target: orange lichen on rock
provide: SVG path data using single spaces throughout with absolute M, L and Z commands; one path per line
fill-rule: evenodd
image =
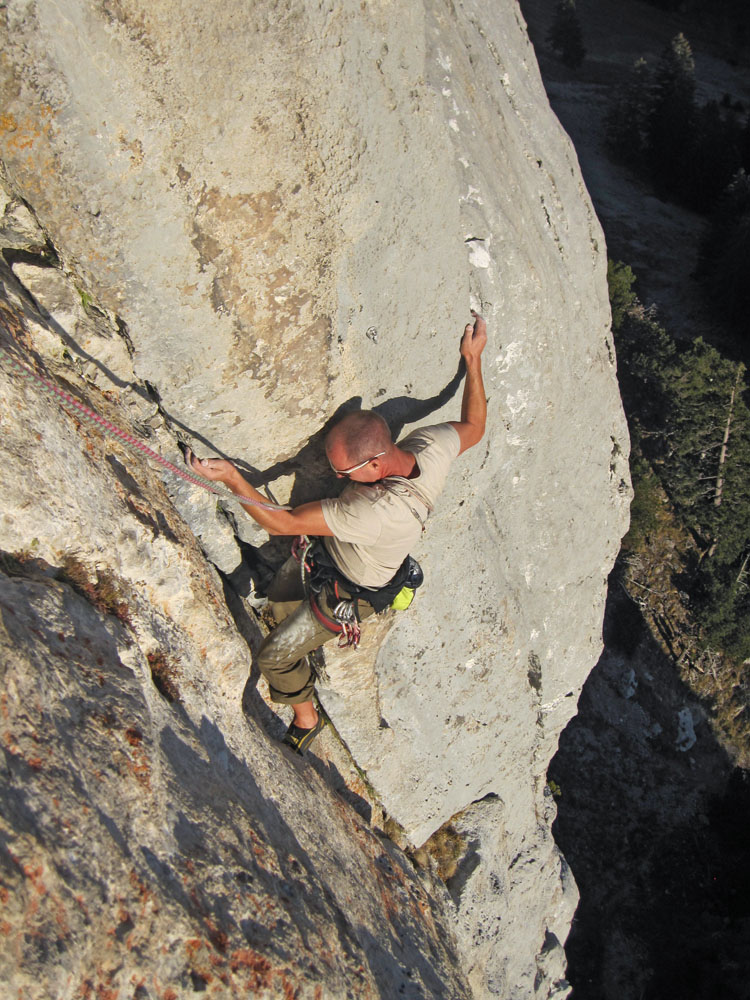
M 203 941 L 199 938 L 195 938 L 193 939 L 188 939 L 185 943 L 185 948 L 189 959 L 192 961 L 203 946 Z
M 53 115 L 53 109 L 48 105 L 44 104 L 39 107 L 39 119 L 29 117 L 20 122 L 12 113 L 0 113 L 0 138 L 9 154 L 30 149 L 38 138 L 44 136 L 49 137 L 51 133 L 51 119 Z
M 128 768 L 143 787 L 149 790 L 151 789 L 149 756 L 143 746 L 143 735 L 137 727 L 132 726 L 125 731 L 125 738 L 133 749 L 131 755 L 128 759 Z

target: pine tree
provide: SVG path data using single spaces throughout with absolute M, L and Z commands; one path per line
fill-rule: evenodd
M 644 452 L 649 459 L 659 458 L 662 441 L 667 434 L 668 396 L 665 390 L 666 378 L 677 352 L 674 341 L 637 301 L 633 307 L 628 309 L 625 319 L 615 336 L 619 366 L 618 377 L 626 410 L 630 418 L 643 428 L 647 437 L 644 441 Z
M 680 348 L 632 294 L 632 272 L 624 264 L 610 264 L 609 277 L 618 356 L 620 382 L 632 435 L 649 463 L 673 503 L 677 515 L 698 544 L 691 580 L 680 585 L 690 592 L 692 607 L 705 645 L 743 659 L 750 656 L 750 414 L 747 403 L 744 366 L 721 356 L 717 350 L 699 339 L 686 350 Z M 641 471 L 641 482 L 634 485 L 648 516 L 648 486 Z M 643 521 L 644 511 L 636 511 Z
M 636 279 L 630 266 L 619 261 L 608 260 L 607 279 L 612 318 L 612 329 L 615 334 L 620 330 L 630 307 L 635 303 L 637 297 L 632 287 Z
M 694 117 L 694 130 L 687 149 L 685 164 L 685 176 L 686 180 L 685 199 L 690 206 L 700 212 L 709 212 L 742 164 L 742 130 L 731 111 L 723 115 L 717 103 L 712 100 L 696 110 Z
M 688 351 L 676 353 L 664 370 L 662 388 L 666 400 L 658 473 L 684 523 L 692 532 L 701 550 L 690 588 L 706 642 L 738 656 L 750 656 L 750 622 L 747 584 L 750 542 L 750 410 L 744 400 L 744 366 L 721 356 L 717 350 L 698 339 Z
M 582 33 L 576 10 L 575 0 L 557 0 L 553 21 L 547 36 L 548 43 L 555 51 L 559 53 L 563 62 L 571 68 L 577 68 L 584 60 L 586 52 L 582 39 Z
M 643 166 L 652 101 L 652 82 L 651 73 L 645 60 L 640 58 L 633 65 L 629 81 L 622 91 L 617 91 L 614 101 L 611 105 L 605 120 L 605 133 L 607 145 L 618 159 L 636 168 Z
M 711 561 L 702 567 L 697 583 L 693 590 L 693 602 L 700 619 L 704 643 L 714 649 L 725 651 L 739 660 L 746 660 L 750 655 L 750 630 L 747 625 L 750 620 L 750 588 L 748 584 L 750 548 L 738 571 L 736 567 Z
M 679 33 L 663 53 L 655 71 L 651 111 L 648 124 L 647 152 L 653 183 L 660 197 L 682 200 L 689 187 L 687 165 L 695 124 L 695 95 L 694 62 L 690 45 L 685 36 Z
M 750 313 L 750 177 L 741 169 L 735 177 L 718 203 L 702 246 L 699 273 L 715 308 L 722 314 L 738 324 L 738 328 L 747 336 L 747 318 Z
M 655 77 L 656 97 L 660 99 L 674 98 L 689 103 L 693 102 L 695 91 L 694 71 L 695 67 L 691 46 L 684 34 L 678 33 L 665 49 L 656 68 Z
M 704 540 L 707 553 L 721 538 L 724 556 L 731 559 L 737 554 L 727 551 L 727 517 L 731 517 L 731 507 L 739 494 L 746 494 L 748 531 L 750 538 L 750 478 L 746 490 L 735 476 L 737 460 L 745 455 L 744 438 L 750 431 L 750 417 L 741 398 L 743 369 L 698 338 L 687 351 L 676 352 L 663 374 L 663 391 L 668 399 L 665 423 L 669 436 L 662 449 L 661 461 L 670 494 L 686 522 Z M 732 496 L 724 495 L 731 481 Z

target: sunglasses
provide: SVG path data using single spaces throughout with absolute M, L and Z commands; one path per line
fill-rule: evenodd
M 337 470 L 329 460 L 329 464 L 334 472 L 338 475 L 342 476 L 346 476 L 362 468 L 375 459 L 385 454 L 385 451 L 381 451 L 370 458 L 346 470 Z

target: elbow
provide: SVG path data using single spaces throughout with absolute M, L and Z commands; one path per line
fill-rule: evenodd
M 453 425 L 456 429 L 458 433 L 460 441 L 460 446 L 459 455 L 480 442 L 484 435 L 485 431 L 485 421 L 477 419 L 475 420 L 465 420 L 459 423 Z
M 264 524 L 263 526 L 269 535 L 274 537 L 279 536 L 291 536 L 299 533 L 292 520 L 286 512 L 274 512 L 273 522 Z
M 473 430 L 468 447 L 472 447 L 479 443 L 484 436 L 486 428 L 485 423 L 483 422 L 480 424 L 473 425 Z

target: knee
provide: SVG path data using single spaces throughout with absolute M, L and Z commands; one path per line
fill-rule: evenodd
M 259 669 L 265 674 L 277 664 L 277 658 L 274 654 L 273 632 L 263 640 L 263 641 L 257 652 L 256 659 Z
M 283 641 L 275 630 L 264 639 L 257 653 L 256 659 L 259 668 L 265 676 L 279 671 L 283 671 L 298 661 L 300 657 L 298 651 L 288 643 Z

